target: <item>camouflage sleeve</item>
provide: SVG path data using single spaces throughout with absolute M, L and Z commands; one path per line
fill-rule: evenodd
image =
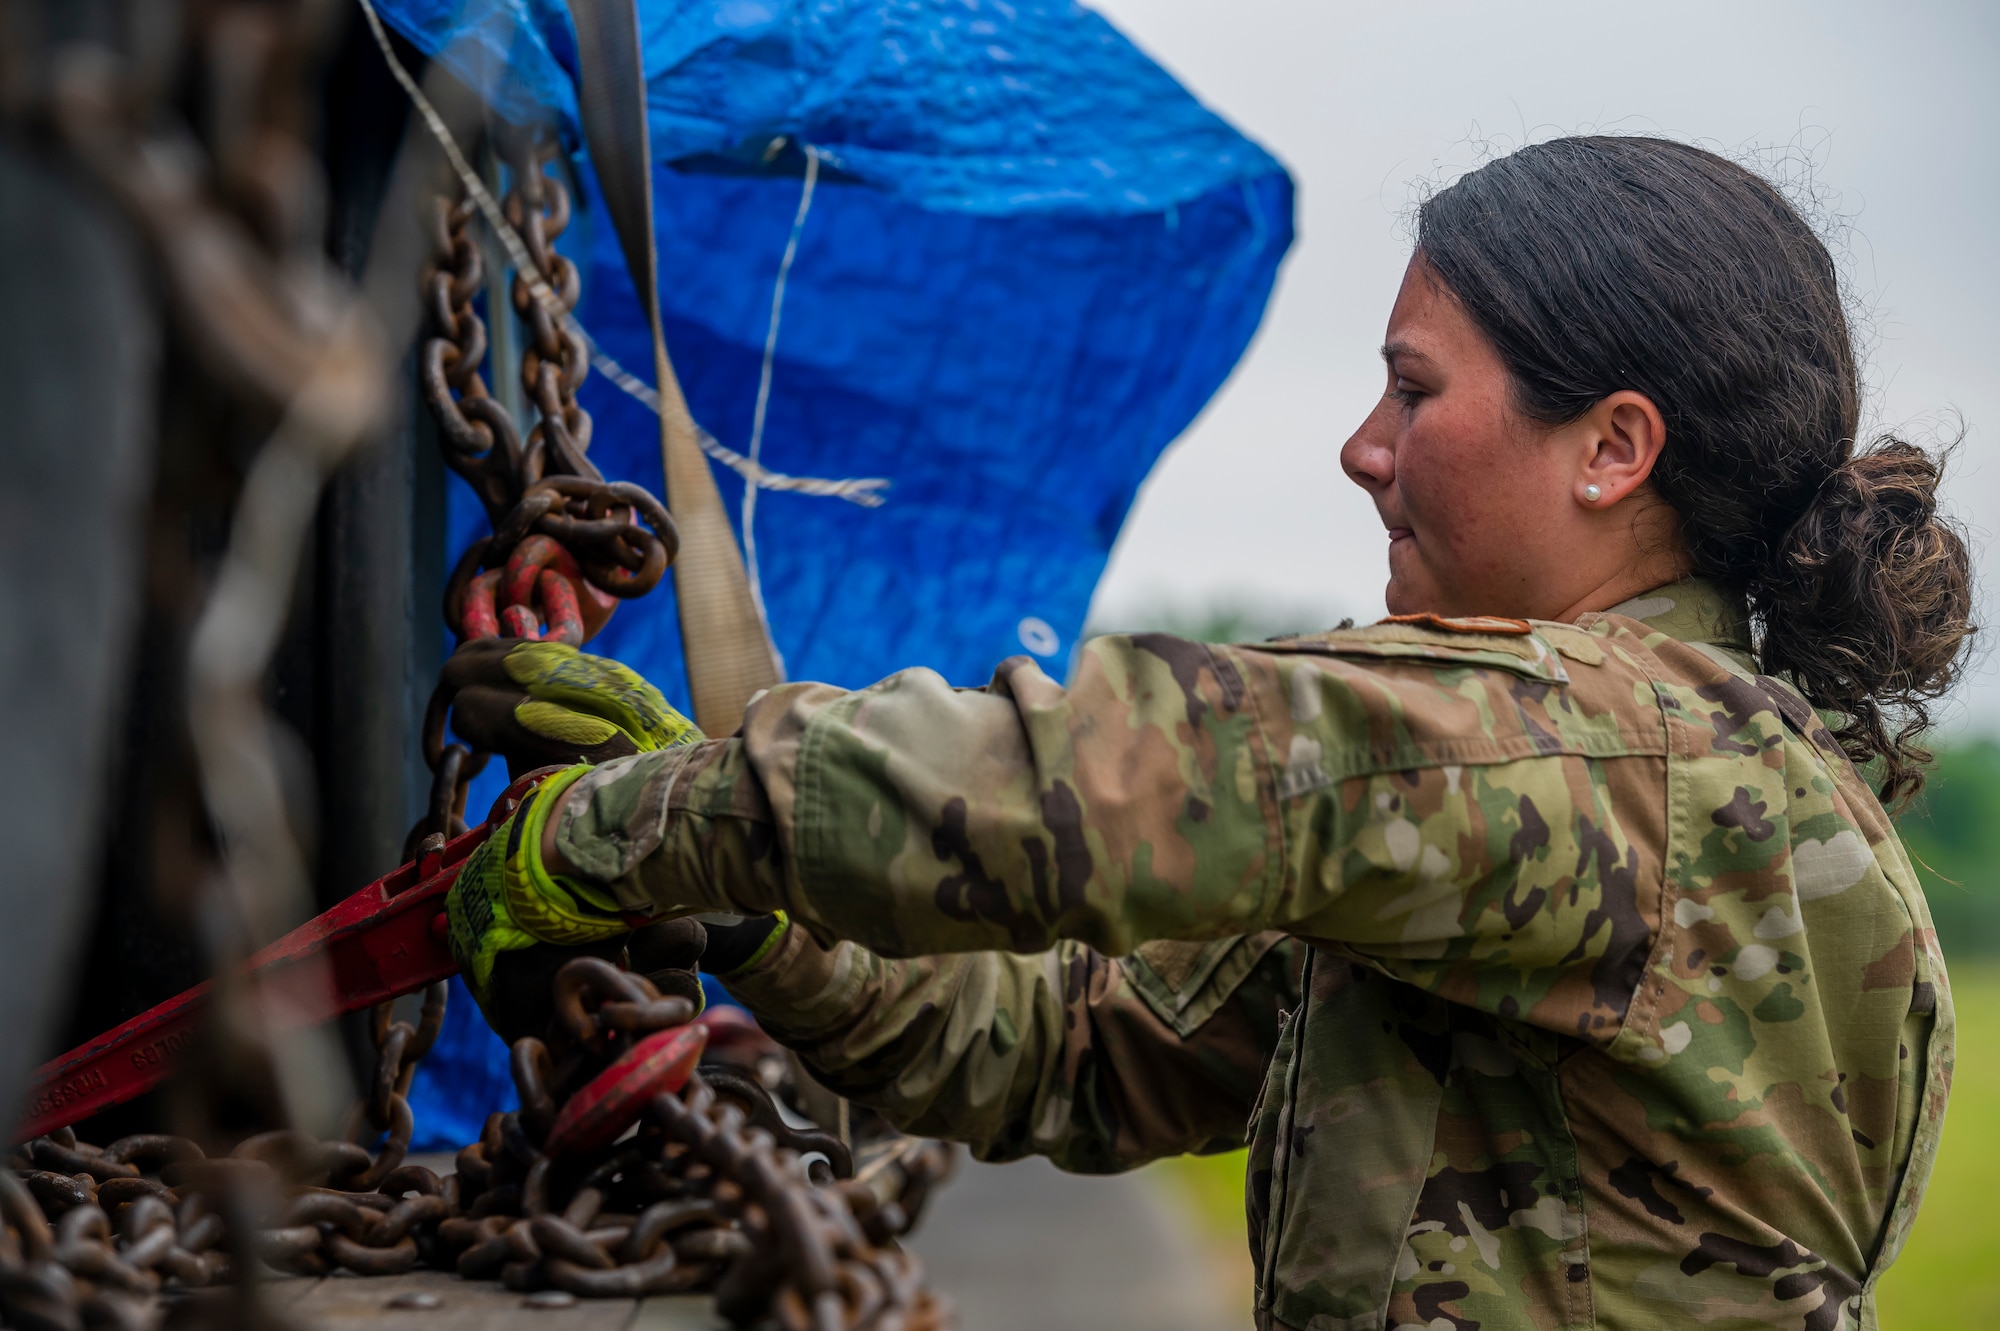
M 1430 991 L 1560 1028 L 1614 1037 L 1656 931 L 1665 813 L 1665 729 L 1649 686 L 1626 669 L 1566 670 L 1604 659 L 1600 641 L 1576 629 L 1505 621 L 1504 632 L 1446 632 L 1393 623 L 1261 648 L 1219 648 L 1156 635 L 1100 638 L 1086 645 L 1069 689 L 1023 657 L 1004 662 L 986 690 L 953 690 L 931 671 L 908 671 L 862 691 L 786 685 L 753 703 L 739 737 L 609 762 L 579 782 L 560 817 L 556 843 L 575 867 L 606 882 L 626 910 L 784 910 L 823 940 L 849 939 L 886 958 L 993 949 L 1039 954 L 1065 938 L 1118 957 L 1153 939 L 1201 940 L 1272 930 L 1331 944 Z
M 823 1083 L 913 1133 L 966 1141 L 981 1160 L 1006 1160 L 1037 1153 L 1074 1172 L 1115 1172 L 1170 1154 L 1213 1152 L 1238 1148 L 1284 1012 L 1297 1006 L 1302 944 L 1275 933 L 1195 944 L 1152 943 L 1130 958 L 1108 959 L 1075 942 L 1032 956 L 988 951 L 887 961 L 847 942 L 828 948 L 794 927 L 767 956 L 725 981 L 772 1035 L 796 1051 Z

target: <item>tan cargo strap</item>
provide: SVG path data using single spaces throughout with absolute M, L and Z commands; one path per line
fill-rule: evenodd
M 580 111 L 586 140 L 609 212 L 647 316 L 653 343 L 667 501 L 682 541 L 673 570 L 684 654 L 696 722 L 711 736 L 734 732 L 750 696 L 781 681 L 776 654 L 753 600 L 741 554 L 668 355 L 660 310 L 643 71 L 634 0 L 568 0 L 578 39 Z

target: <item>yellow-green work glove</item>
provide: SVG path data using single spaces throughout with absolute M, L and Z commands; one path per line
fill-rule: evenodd
M 452 703 L 452 728 L 473 747 L 502 754 L 515 775 L 543 766 L 602 761 L 629 754 L 700 742 L 704 735 L 639 674 L 611 659 L 591 655 L 565 643 L 486 638 L 465 644 L 446 662 L 442 680 L 456 691 Z
M 606 892 L 577 878 L 551 876 L 542 864 L 540 848 L 548 814 L 562 794 L 590 769 L 581 765 L 547 779 L 473 851 L 447 895 L 448 943 L 465 981 L 483 1010 L 487 1009 L 497 960 L 505 953 L 546 943 L 575 948 L 615 937 L 632 927 Z

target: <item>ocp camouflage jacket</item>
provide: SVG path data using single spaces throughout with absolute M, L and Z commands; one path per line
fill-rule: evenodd
M 1952 1065 L 1952 1010 L 1927 908 L 1885 813 L 1797 693 L 1754 669 L 1742 614 L 1707 586 L 1690 581 L 1571 623 L 1421 619 L 1232 648 L 1143 634 L 1088 643 L 1068 690 L 1023 658 L 1004 663 L 987 689 L 956 691 L 922 670 L 858 691 L 787 685 L 753 703 L 739 737 L 614 761 L 585 776 L 558 829 L 559 847 L 635 911 L 788 910 L 796 927 L 734 987 L 835 1084 L 920 1131 L 972 1140 L 989 1157 L 1042 1152 L 1073 1168 L 1115 1170 L 1164 1153 L 1250 1144 L 1249 1204 L 1260 1326 L 1297 1328 L 1872 1327 L 1873 1285 L 1905 1239 L 1934 1156 Z

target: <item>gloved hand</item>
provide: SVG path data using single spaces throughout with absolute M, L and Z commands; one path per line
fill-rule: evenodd
M 663 994 L 687 997 L 700 1009 L 701 991 L 694 970 L 707 942 L 704 929 L 694 920 L 648 922 L 624 916 L 608 892 L 587 880 L 548 874 L 539 850 L 548 814 L 560 797 L 589 768 L 577 767 L 549 778 L 528 794 L 519 807 L 470 855 L 447 896 L 448 943 L 469 988 L 491 1027 L 509 1042 L 525 1034 L 542 1034 L 551 1013 L 551 981 L 562 964 L 582 952 L 600 956 L 647 976 Z
M 596 763 L 628 754 L 700 742 L 705 736 L 642 677 L 614 660 L 591 655 L 565 643 L 482 638 L 465 644 L 444 664 L 442 681 L 456 690 L 452 703 L 452 728 L 472 747 L 502 754 L 514 776 L 544 766 L 584 762 Z
M 556 970 L 578 954 L 597 955 L 647 976 L 664 995 L 687 997 L 699 1009 L 703 998 L 694 968 L 703 954 L 707 936 L 699 923 L 689 918 L 632 925 L 607 892 L 587 882 L 549 874 L 541 863 L 540 845 L 549 810 L 587 768 L 579 767 L 547 779 L 472 853 L 447 896 L 448 943 L 468 986 L 491 1027 L 509 1043 L 525 1034 L 543 1035 L 553 1012 L 551 986 Z
M 705 925 L 705 948 L 700 958 L 700 970 L 718 977 L 725 977 L 762 959 L 780 940 L 789 923 L 787 915 L 781 911 L 773 914 L 743 917 L 732 923 L 709 923 Z
M 502 955 L 545 943 L 572 947 L 612 940 L 631 928 L 608 893 L 573 878 L 554 878 L 542 865 L 540 850 L 546 817 L 560 795 L 590 769 L 579 766 L 550 777 L 525 797 L 519 806 L 469 856 L 447 895 L 448 942 L 462 975 L 483 1011 L 488 1010 L 497 961 Z

